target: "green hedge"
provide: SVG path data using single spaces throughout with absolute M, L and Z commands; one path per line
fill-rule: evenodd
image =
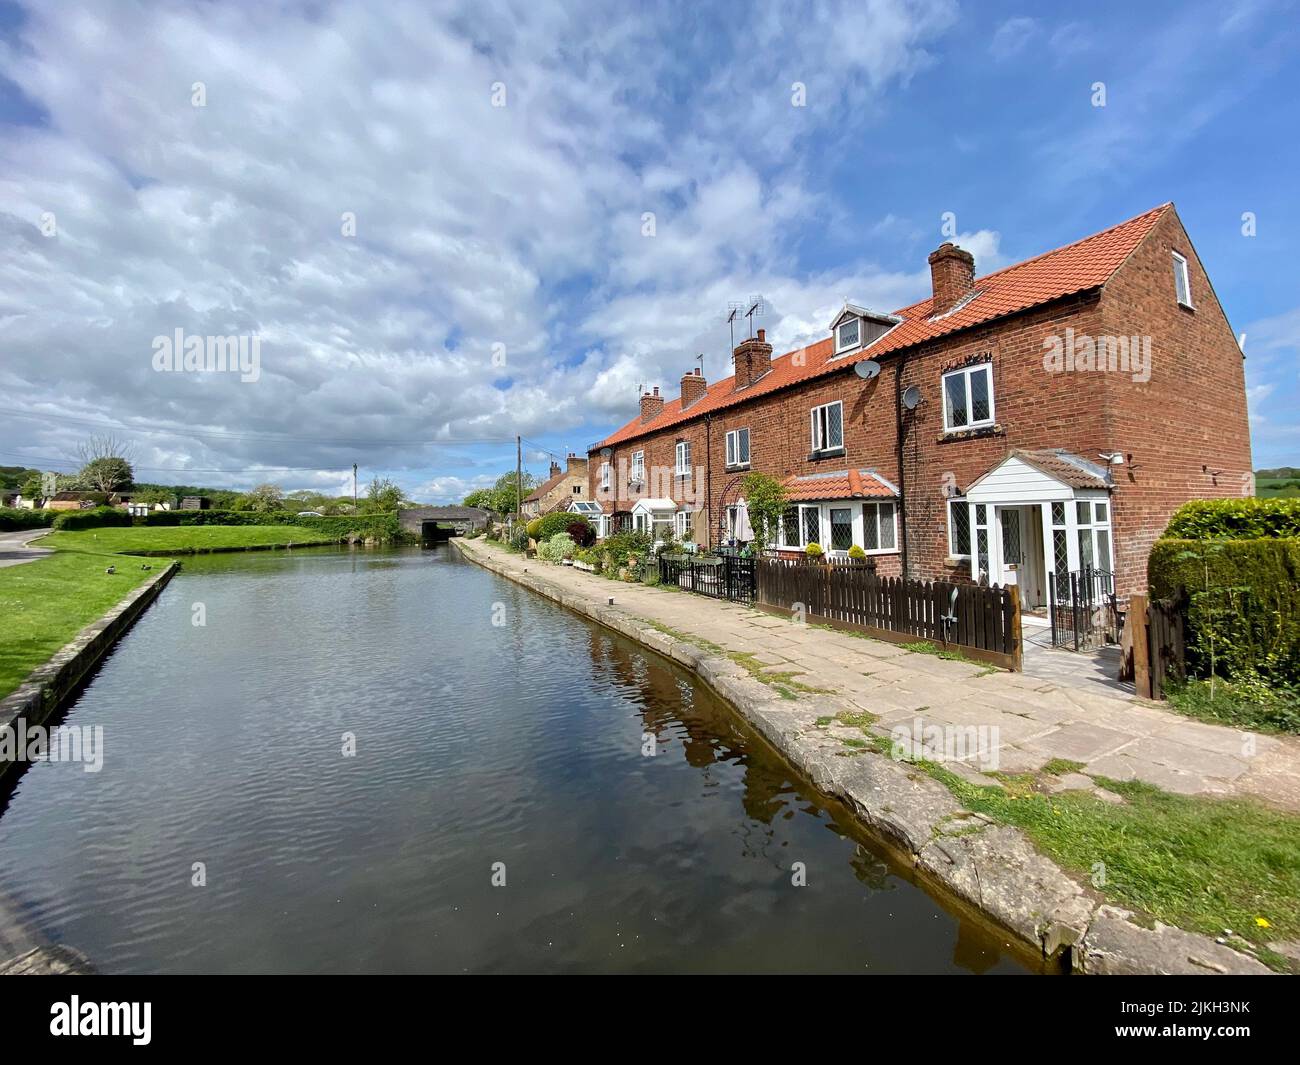
M 53 530 L 73 531 L 104 527 L 128 527 L 133 524 L 131 515 L 123 509 L 108 507 L 100 507 L 92 509 L 59 512 L 52 524 Z
M 1174 514 L 1163 536 L 1172 539 L 1205 540 L 1245 540 L 1257 538 L 1300 538 L 1300 498 L 1240 498 L 1233 499 L 1197 500 L 1183 504 Z
M 309 528 L 340 540 L 350 536 L 396 541 L 403 538 L 396 513 L 359 515 L 323 516 L 304 516 L 288 511 L 173 510 L 169 511 L 152 511 L 144 518 L 144 524 L 151 526 L 180 526 L 203 525 L 244 526 L 288 525 Z
M 1227 540 L 1160 539 L 1152 548 L 1148 571 L 1152 597 L 1166 600 L 1185 588 L 1189 598 L 1187 610 L 1189 669 L 1194 675 L 1209 676 L 1212 653 L 1215 674 L 1236 678 L 1256 674 L 1274 682 L 1289 684 L 1300 682 L 1300 538 Z
M 548 541 L 557 534 L 565 532 L 571 524 L 577 523 L 591 526 L 585 516 L 579 514 L 560 511 L 548 514 L 537 520 L 537 531 L 533 532 L 533 523 L 529 523 L 529 535 L 539 542 Z
M 35 510 L 20 508 L 0 508 L 0 531 L 12 531 L 50 527 L 58 512 L 49 510 Z

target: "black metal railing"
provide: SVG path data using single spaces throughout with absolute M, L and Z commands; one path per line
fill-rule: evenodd
M 1091 649 L 1103 643 L 1119 641 L 1119 611 L 1114 589 L 1114 573 L 1095 569 L 1089 565 L 1080 571 L 1072 571 L 1065 575 L 1049 574 L 1049 612 L 1052 645 L 1077 651 Z
M 706 556 L 661 554 L 658 558 L 661 584 L 674 585 L 684 590 L 723 600 L 752 603 L 755 595 L 755 559 L 731 555 Z

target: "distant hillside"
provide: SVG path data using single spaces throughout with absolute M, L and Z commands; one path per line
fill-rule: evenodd
M 1300 498 L 1300 468 L 1292 467 L 1280 467 L 1278 468 L 1257 470 L 1255 474 L 1256 480 L 1256 498 Z

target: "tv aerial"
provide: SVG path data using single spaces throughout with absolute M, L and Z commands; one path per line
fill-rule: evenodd
M 869 380 L 873 379 L 879 375 L 881 371 L 881 367 L 879 363 L 873 360 L 865 360 L 854 364 L 854 371 L 857 376 L 865 380 Z

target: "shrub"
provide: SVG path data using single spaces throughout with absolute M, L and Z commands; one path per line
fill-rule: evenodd
M 58 512 L 49 510 L 32 510 L 21 508 L 0 508 L 0 531 L 12 531 L 50 527 Z
M 516 526 L 510 536 L 508 542 L 509 546 L 516 550 L 521 552 L 526 551 L 529 545 L 530 536 L 525 526 Z
M 1199 541 L 1163 539 L 1154 544 L 1147 569 L 1153 598 L 1172 598 L 1182 589 L 1187 589 L 1187 637 L 1190 673 L 1202 676 L 1249 677 L 1253 672 L 1270 681 L 1295 684 L 1300 678 L 1300 538 Z
M 1241 498 L 1237 499 L 1198 500 L 1182 504 L 1173 516 L 1162 537 L 1173 539 L 1196 540 L 1242 540 L 1258 538 L 1300 538 L 1300 498 Z
M 538 540 L 542 539 L 541 530 L 542 518 L 536 518 L 528 522 L 525 527 L 528 535 L 531 539 Z
M 55 530 L 72 531 L 104 527 L 128 527 L 132 525 L 132 516 L 124 510 L 108 507 L 100 507 L 92 509 L 60 512 L 51 525 Z
M 530 533 L 537 541 L 549 540 L 559 533 L 569 531 L 571 525 L 578 524 L 591 528 L 584 516 L 561 511 L 548 514 L 538 520 L 538 530 L 536 534 Z
M 538 557 L 545 561 L 552 562 L 558 562 L 571 556 L 575 546 L 573 541 L 566 532 L 560 532 L 547 539 L 540 542 L 537 551 Z
M 587 547 L 595 543 L 596 537 L 596 531 L 586 519 L 570 522 L 566 527 L 566 531 L 576 544 L 581 547 Z
M 867 558 L 866 552 L 859 544 L 853 544 L 848 551 L 848 558 L 856 560 L 862 560 Z
M 806 557 L 811 560 L 820 560 L 824 553 L 822 548 L 817 542 L 810 542 L 805 549 Z

